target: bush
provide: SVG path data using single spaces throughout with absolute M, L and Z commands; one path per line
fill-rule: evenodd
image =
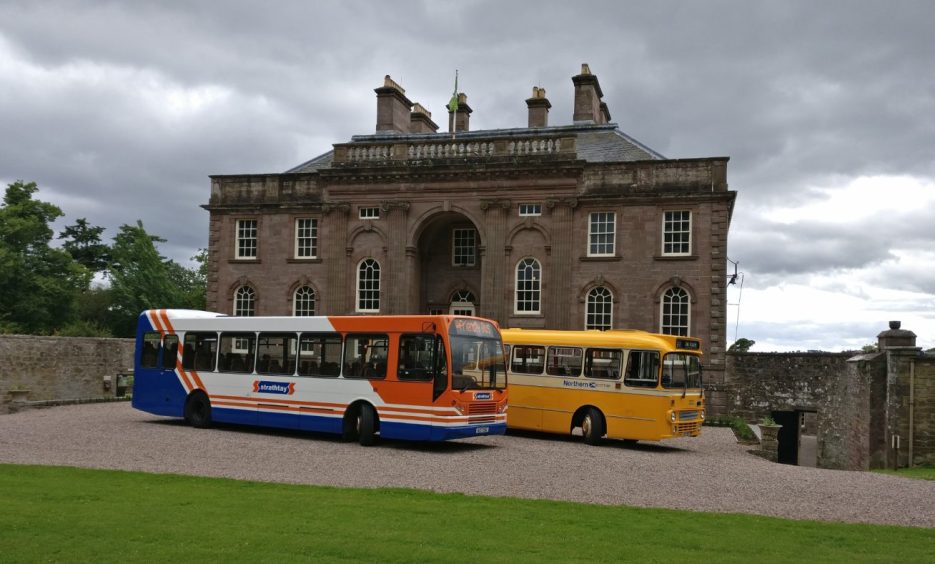
M 56 333 L 58 336 L 71 337 L 112 337 L 110 330 L 92 321 L 81 320 L 72 322 L 64 326 Z
M 730 427 L 739 441 L 746 442 L 756 440 L 756 436 L 745 421 L 742 418 L 733 416 L 717 416 L 706 420 L 704 425 L 719 427 Z

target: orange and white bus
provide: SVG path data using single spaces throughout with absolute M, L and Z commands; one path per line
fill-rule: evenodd
M 701 361 L 701 342 L 696 338 L 657 334 L 634 330 L 578 331 L 503 329 L 502 334 L 508 361 L 510 403 L 507 422 L 508 428 L 541 431 L 562 434 L 577 434 L 578 428 L 588 444 L 598 444 L 604 436 L 614 439 L 656 441 L 668 438 L 699 435 L 705 414 Z
M 377 437 L 432 441 L 504 433 L 506 426 L 507 390 L 501 338 L 496 323 L 484 319 L 454 316 L 234 317 L 201 311 L 160 309 L 142 312 L 138 324 L 132 406 L 157 415 L 183 417 L 195 427 L 208 427 L 213 421 L 337 433 L 368 446 Z

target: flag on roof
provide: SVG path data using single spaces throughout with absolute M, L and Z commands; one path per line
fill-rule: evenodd
M 458 72 L 456 69 L 456 74 L 453 94 L 447 106 L 450 112 L 456 112 L 458 108 Z

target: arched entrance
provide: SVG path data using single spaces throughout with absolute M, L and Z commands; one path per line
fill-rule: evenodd
M 417 265 L 419 271 L 415 279 L 419 281 L 419 309 L 421 313 L 476 315 L 480 305 L 480 293 L 482 268 L 481 233 L 475 224 L 464 214 L 453 211 L 444 211 L 436 214 L 425 220 L 417 239 L 418 258 Z

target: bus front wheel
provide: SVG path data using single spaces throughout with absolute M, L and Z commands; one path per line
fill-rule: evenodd
M 376 439 L 375 435 L 377 427 L 377 417 L 374 409 L 369 405 L 365 404 L 360 407 L 357 422 L 357 432 L 359 444 L 363 446 L 372 446 Z
M 208 428 L 211 424 L 211 408 L 210 401 L 205 393 L 200 391 L 196 391 L 190 395 L 185 405 L 184 414 L 185 421 L 194 427 L 199 428 Z
M 605 424 L 602 414 L 596 408 L 588 408 L 584 415 L 581 425 L 584 442 L 590 445 L 596 445 L 600 444 L 601 440 L 605 433 Z

